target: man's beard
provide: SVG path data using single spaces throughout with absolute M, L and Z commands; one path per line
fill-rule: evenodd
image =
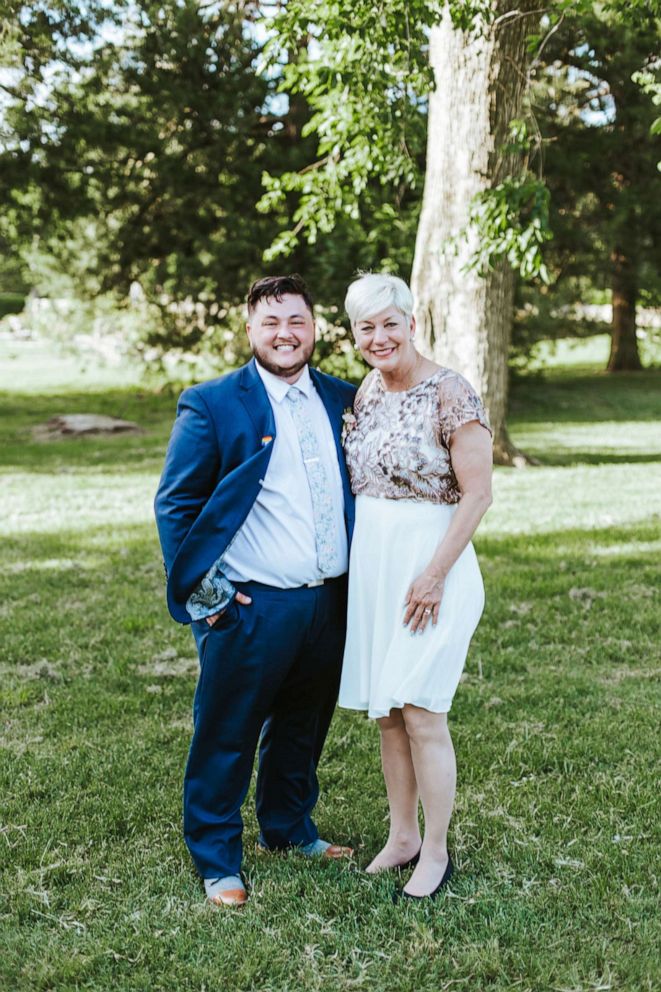
M 306 347 L 302 345 L 290 356 L 296 361 L 290 367 L 284 368 L 275 364 L 263 350 L 255 347 L 252 348 L 253 354 L 258 363 L 267 371 L 278 377 L 285 378 L 295 375 L 307 365 L 314 351 L 314 343 L 310 346 Z

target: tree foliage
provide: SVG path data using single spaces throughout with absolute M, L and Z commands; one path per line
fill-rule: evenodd
M 281 258 L 265 264 L 261 253 L 291 222 L 292 205 L 286 196 L 269 212 L 257 211 L 263 172 L 302 169 L 314 153 L 314 141 L 301 133 L 311 113 L 305 100 L 287 101 L 275 94 L 285 65 L 262 73 L 258 5 L 250 3 L 136 0 L 62 0 L 55 4 L 12 1 L 12 29 L 2 36 L 0 55 L 5 85 L 1 114 L 0 183 L 6 206 L 0 225 L 0 238 L 30 264 L 32 280 L 46 290 L 55 264 L 68 273 L 81 294 L 113 293 L 125 301 L 131 284 L 138 281 L 151 307 L 158 306 L 161 318 L 144 324 L 149 345 L 197 348 L 208 327 L 227 319 L 228 310 L 242 302 L 248 282 L 267 271 L 282 270 Z M 408 183 L 385 191 L 374 183 L 362 191 L 362 218 L 345 214 L 311 247 L 304 243 L 287 258 L 287 267 L 305 272 L 323 305 L 338 304 L 354 271 L 382 260 L 393 268 L 411 266 L 418 196 Z M 420 112 L 411 144 L 419 171 L 424 150 L 424 119 Z
M 105 22 L 82 21 L 88 12 L 85 4 L 67 4 L 69 17 L 86 26 L 84 37 L 72 36 L 36 61 L 34 53 L 40 49 L 32 26 L 50 15 L 27 5 L 20 21 L 26 28 L 20 39 L 19 91 L 7 112 L 7 122 L 18 139 L 2 158 L 2 183 L 11 190 L 17 211 L 31 201 L 32 217 L 23 211 L 24 222 L 31 222 L 43 250 L 90 278 L 92 287 L 126 293 L 131 282 L 138 279 L 150 297 L 194 296 L 202 300 L 213 299 L 221 287 L 221 303 L 234 295 L 231 287 L 245 283 L 255 261 L 255 241 L 273 236 L 277 224 L 255 212 L 261 170 L 267 160 L 267 122 L 261 113 L 268 86 L 254 71 L 257 47 L 245 31 L 242 12 L 223 5 L 203 8 L 192 0 L 166 5 L 143 0 L 139 4 L 104 6 Z M 51 23 L 47 33 L 56 38 L 57 28 Z M 255 226 L 238 222 L 249 217 Z
M 554 297 L 577 301 L 588 283 L 591 291 L 613 291 L 634 314 L 640 300 L 658 305 L 661 291 L 656 254 L 661 236 L 661 203 L 656 182 L 660 143 L 654 134 L 657 111 L 653 101 L 659 73 L 652 49 L 659 24 L 652 10 L 630 9 L 625 20 L 595 4 L 579 17 L 568 13 L 548 41 L 536 72 L 532 94 L 533 108 L 544 139 L 544 177 L 551 193 L 553 240 L 547 253 Z M 631 346 L 635 351 L 635 326 L 631 327 Z M 539 310 L 539 297 L 531 296 Z M 546 323 L 541 329 L 546 334 L 550 327 Z M 642 76 L 648 86 L 638 85 Z M 635 354 L 630 361 L 637 365 Z
M 78 292 L 88 295 L 111 292 L 124 299 L 132 282 L 139 282 L 151 308 L 157 306 L 161 321 L 151 322 L 151 340 L 163 347 L 197 348 L 209 322 L 219 324 L 244 295 L 246 284 L 257 275 L 287 267 L 305 272 L 323 305 L 340 305 L 346 283 L 357 269 L 379 267 L 404 273 L 410 271 L 425 163 L 426 105 L 432 81 L 427 58 L 427 34 L 445 6 L 442 0 L 397 0 L 379 6 L 368 0 L 288 0 L 271 19 L 257 3 L 226 0 L 6 0 L 0 43 L 0 179 L 4 208 L 0 217 L 0 281 L 5 290 L 46 282 L 55 266 L 67 272 Z M 526 276 L 544 276 L 541 247 L 548 235 L 547 200 L 531 130 L 515 123 L 510 140 L 519 150 L 517 169 L 473 204 L 472 219 L 484 232 L 474 264 L 484 271 L 504 257 Z M 573 30 L 592 3 L 557 0 L 545 9 L 546 22 L 530 17 L 532 61 L 571 20 Z M 494 14 L 491 0 L 453 0 L 449 5 L 456 23 L 478 33 Z M 611 0 L 598 6 L 623 22 L 657 4 Z M 640 66 L 642 87 L 657 86 L 650 65 Z M 275 244 L 265 263 L 263 249 Z
M 419 186 L 422 177 L 410 150 L 410 129 L 417 128 L 433 81 L 427 61 L 427 32 L 440 19 L 444 0 L 424 0 L 412 3 L 401 0 L 378 6 L 367 0 L 289 0 L 271 21 L 274 37 L 267 51 L 272 61 L 279 59 L 282 46 L 296 45 L 302 37 L 314 40 L 306 56 L 287 66 L 281 85 L 289 93 L 303 93 L 313 112 L 306 131 L 317 138 L 316 160 L 302 170 L 265 174 L 266 191 L 260 208 L 271 209 L 293 192 L 298 199 L 292 226 L 280 234 L 269 250 L 268 258 L 291 252 L 304 237 L 313 243 L 321 233 L 331 231 L 339 215 L 360 216 L 362 195 L 369 184 Z M 479 228 L 481 245 L 472 265 L 484 272 L 504 258 L 525 278 L 548 278 L 541 247 L 551 236 L 548 194 L 534 146 L 526 136 L 521 142 L 520 122 L 512 121 L 514 137 L 518 129 L 523 155 L 511 158 L 515 169 L 507 180 L 485 191 L 471 206 L 471 222 Z M 529 45 L 533 67 L 551 38 L 567 18 L 574 25 L 592 12 L 592 0 L 558 0 L 534 12 L 521 12 L 514 4 L 505 17 L 529 17 Z M 455 26 L 474 33 L 482 31 L 495 17 L 495 3 L 454 0 L 448 3 Z M 606 0 L 598 6 L 617 24 L 639 16 L 650 17 L 657 2 Z
M 271 39 L 265 53 L 270 65 L 281 64 L 287 51 L 299 50 L 299 58 L 287 62 L 282 76 L 281 90 L 304 95 L 312 113 L 303 133 L 316 136 L 316 161 L 307 163 L 304 169 L 264 174 L 265 192 L 259 207 L 266 212 L 282 204 L 288 194 L 295 194 L 297 203 L 291 227 L 281 233 L 267 252 L 268 259 L 291 253 L 304 239 L 311 243 L 333 231 L 339 217 L 360 218 L 366 192 L 377 185 L 385 189 L 419 189 L 423 175 L 420 151 L 424 146 L 426 97 L 434 80 L 427 60 L 428 31 L 441 15 L 443 0 L 399 0 L 380 6 L 368 0 L 348 3 L 337 0 L 289 0 L 270 21 Z M 489 2 L 452 3 L 457 22 L 469 27 L 488 12 Z

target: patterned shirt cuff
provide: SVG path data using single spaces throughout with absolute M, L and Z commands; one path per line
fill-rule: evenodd
M 217 613 L 226 608 L 234 597 L 236 591 L 234 586 L 223 574 L 220 567 L 222 559 L 219 559 L 210 569 L 188 599 L 186 603 L 186 608 L 192 620 L 200 620 Z

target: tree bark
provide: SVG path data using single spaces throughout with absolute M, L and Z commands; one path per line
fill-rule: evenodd
M 611 284 L 612 288 L 612 319 L 611 348 L 607 371 L 612 372 L 641 370 L 642 366 L 639 354 L 636 332 L 636 304 L 637 300 L 636 267 L 627 253 L 619 248 L 615 248 L 611 254 L 612 272 Z
M 453 27 L 447 9 L 440 24 L 431 29 L 430 58 L 437 85 L 430 96 L 425 184 L 416 244 L 412 281 L 421 348 L 427 355 L 463 374 L 474 385 L 485 403 L 494 433 L 494 457 L 500 464 L 525 464 L 526 457 L 514 447 L 507 434 L 508 353 L 513 312 L 514 274 L 504 263 L 483 278 L 463 269 L 475 250 L 477 234 L 469 230 L 448 250 L 448 243 L 466 227 L 470 203 L 475 194 L 500 182 L 513 166 L 512 159 L 503 153 L 509 122 L 518 114 L 526 82 L 526 36 L 536 25 L 535 17 L 526 16 L 533 3 L 514 4 L 500 0 L 494 4 L 496 20 L 479 35 L 470 35 Z

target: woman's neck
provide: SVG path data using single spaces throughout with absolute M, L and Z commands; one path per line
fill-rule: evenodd
M 396 369 L 389 371 L 381 371 L 382 378 L 385 386 L 389 391 L 403 391 L 408 389 L 417 384 L 418 379 L 421 369 L 425 363 L 425 359 L 412 346 L 411 350 L 412 354 L 407 356 L 408 360 L 401 363 Z

